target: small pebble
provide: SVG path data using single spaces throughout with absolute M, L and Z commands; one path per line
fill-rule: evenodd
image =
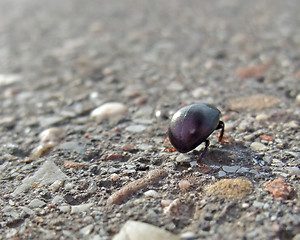
M 31 159 L 35 159 L 40 157 L 48 153 L 56 144 L 52 142 L 48 142 L 50 143 L 41 144 L 39 145 L 31 151 L 30 156 Z
M 94 224 L 89 224 L 91 225 L 88 225 L 78 231 L 82 234 L 82 235 L 87 236 L 91 233 L 94 227 Z
M 224 179 L 217 182 L 206 187 L 206 192 L 210 195 L 214 195 L 220 198 L 237 199 L 241 199 L 252 192 L 252 188 L 253 188 L 252 184 L 249 180 L 242 178 L 236 178 L 232 179 Z
M 190 239 L 198 239 L 197 235 L 193 232 L 187 231 L 189 232 L 185 232 L 180 235 L 180 236 L 182 240 L 187 239 L 187 240 Z
M 144 131 L 146 128 L 146 126 L 144 125 L 138 124 L 136 125 L 131 125 L 125 128 L 126 131 L 132 132 L 136 132 L 136 133 Z
M 269 115 L 263 113 L 261 114 L 260 114 L 256 116 L 256 120 L 260 121 L 264 121 L 268 120 L 269 116 Z
M 291 121 L 284 124 L 284 127 L 290 129 L 299 129 L 299 125 L 297 121 L 293 120 L 295 121 Z
M 52 203 L 53 204 L 57 205 L 55 204 L 60 203 L 64 201 L 64 198 L 62 196 L 58 195 L 57 195 L 53 198 Z
M 264 204 L 263 202 L 255 201 L 254 201 L 252 205 L 253 207 L 258 208 L 263 208 Z
M 31 188 L 33 184 L 37 184 L 41 186 L 51 184 L 58 180 L 63 180 L 68 179 L 68 176 L 63 173 L 60 169 L 53 161 L 49 160 L 48 160 L 33 174 L 35 175 L 23 179 L 22 184 L 18 186 L 15 190 L 15 191 L 10 195 L 15 196 Z
M 61 129 L 53 127 L 54 128 L 49 128 L 40 133 L 39 137 L 40 139 L 41 144 L 43 144 L 51 142 L 55 143 L 59 141 L 61 137 L 61 133 L 62 133 Z
M 19 207 L 28 215 L 34 215 L 34 211 L 27 207 L 23 206 Z
M 295 100 L 296 104 L 300 105 L 300 94 L 297 95 Z M 300 240 L 300 235 L 299 238 Z
M 110 179 L 113 181 L 118 181 L 119 179 L 119 175 L 115 173 L 113 173 L 110 175 Z
M 168 199 L 164 199 L 160 201 L 162 202 L 161 203 L 162 207 L 166 207 L 170 205 L 172 202 L 172 200 Z
M 245 209 L 249 208 L 250 204 L 248 203 L 242 203 L 242 206 L 240 206 L 244 209 Z
M 249 172 L 249 168 L 243 167 L 242 167 L 238 169 L 237 172 L 238 173 L 244 173 Z
M 277 178 L 273 180 L 271 180 L 269 181 L 264 183 L 263 186 L 266 191 L 272 194 L 275 198 L 284 199 L 288 199 L 292 192 L 293 192 L 293 188 L 286 183 L 282 178 Z
M 180 189 L 184 189 L 185 190 L 189 188 L 190 188 L 191 184 L 188 180 L 180 180 L 178 184 Z
M 123 115 L 127 112 L 128 108 L 122 103 L 118 102 L 110 102 L 106 103 L 93 110 L 90 115 L 91 118 L 99 120 L 112 118 Z
M 218 173 L 218 177 L 222 177 L 226 176 L 226 172 L 224 171 L 219 171 Z
M 32 208 L 39 208 L 44 206 L 47 204 L 45 202 L 38 199 L 33 199 L 29 204 L 28 206 Z
M 93 207 L 93 203 L 87 203 L 89 204 L 84 204 L 73 206 L 71 206 L 71 214 L 77 213 L 88 212 L 90 209 L 92 205 Z
M 70 209 L 71 207 L 67 205 L 68 206 L 63 205 L 65 206 L 59 206 L 58 209 L 62 212 L 66 213 L 70 212 Z
M 123 145 L 122 144 L 121 149 L 124 151 L 130 152 L 134 150 L 134 146 L 131 144 L 127 143 Z
M 139 239 L 148 240 L 152 240 L 156 239 L 163 240 L 180 240 L 180 237 L 173 234 L 163 229 L 147 223 L 128 220 L 130 221 L 127 221 L 118 234 L 114 236 L 113 240 L 141 240 Z
M 251 142 L 250 148 L 254 151 L 264 151 L 268 150 L 268 147 L 261 143 L 257 142 L 253 142 L 252 144 Z
M 63 184 L 63 181 L 59 180 L 56 180 L 53 184 L 52 183 L 50 187 L 52 191 L 52 192 L 56 192 Z
M 158 192 L 154 190 L 149 190 L 144 193 L 144 194 L 146 197 L 153 198 L 158 198 L 160 196 Z
M 300 176 L 300 171 L 299 167 L 286 167 L 286 169 L 288 172 L 290 176 L 295 175 L 296 176 Z
M 190 157 L 186 154 L 178 154 L 178 155 L 175 160 L 177 161 L 175 162 L 182 163 L 186 163 L 190 162 Z
M 70 190 L 74 188 L 74 184 L 70 182 L 68 183 L 66 183 L 64 187 L 66 191 L 67 190 Z
M 234 173 L 241 167 L 237 166 L 223 166 L 222 168 L 225 172 L 230 173 Z
M 10 85 L 21 80 L 21 75 L 15 74 L 0 74 L 0 86 L 5 86 Z
M 72 151 L 77 152 L 81 154 L 84 154 L 86 150 L 84 146 L 78 142 L 76 141 L 68 141 L 70 142 L 65 142 L 60 144 L 58 147 L 58 149 L 60 149 L 68 151 Z

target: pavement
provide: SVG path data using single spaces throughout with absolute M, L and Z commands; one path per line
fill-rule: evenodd
M 300 160 L 299 135 L 300 97 L 300 6 L 297 1 L 264 0 L 244 1 L 231 0 L 203 1 L 155 1 L 122 0 L 110 1 L 81 1 L 1 0 L 0 6 L 0 238 L 13 240 L 22 239 L 187 239 L 300 239 L 300 207 L 299 200 Z M 221 111 L 221 119 L 225 124 L 224 143 L 217 142 L 217 130 L 209 136 L 210 145 L 200 167 L 195 163 L 205 144 L 185 154 L 175 151 L 168 139 L 167 131 L 172 115 L 183 106 L 199 102 L 212 104 Z

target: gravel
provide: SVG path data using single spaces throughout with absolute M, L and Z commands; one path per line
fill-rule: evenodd
M 300 150 L 299 145 L 300 47 L 300 5 L 294 0 L 234 1 L 230 0 L 204 1 L 157 0 L 151 1 L 126 0 L 106 1 L 55 0 L 51 1 L 27 0 L 1 0 L 0 5 L 0 213 L 0 239 L 79 239 L 107 240 L 131 231 L 129 226 L 143 226 L 143 233 L 154 231 L 168 238 L 197 239 L 299 239 L 300 230 L 299 179 Z M 217 142 L 217 130 L 209 137 L 210 145 L 203 161 L 207 173 L 195 163 L 205 144 L 186 154 L 175 152 L 167 138 L 169 118 L 181 107 L 196 102 L 203 102 L 215 105 L 222 113 L 221 119 L 225 124 L 225 143 Z

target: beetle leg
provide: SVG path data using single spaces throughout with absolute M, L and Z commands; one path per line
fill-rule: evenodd
M 207 150 L 210 143 L 209 140 L 205 140 L 205 147 L 201 154 L 200 155 L 197 161 L 198 166 L 199 165 L 202 165 L 201 161 L 205 154 Z
M 225 125 L 223 121 L 219 121 L 219 123 L 216 129 L 217 131 L 217 129 L 221 129 L 221 130 L 218 135 L 218 141 L 221 142 L 222 142 L 222 140 L 224 133 L 224 129 Z
M 205 164 L 204 164 L 201 162 L 207 150 L 210 143 L 209 140 L 205 140 L 205 147 L 203 151 L 200 155 L 197 161 L 197 164 L 199 168 L 202 173 L 206 173 L 210 172 L 212 168 L 209 166 Z

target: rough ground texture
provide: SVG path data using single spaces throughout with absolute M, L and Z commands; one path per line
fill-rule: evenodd
M 0 8 L 0 239 L 48 239 L 113 239 L 127 220 L 145 222 L 190 239 L 300 239 L 299 173 L 300 59 L 300 4 L 296 0 L 214 1 L 140 1 L 136 0 L 100 1 L 79 1 L 1 0 Z M 184 155 L 172 150 L 166 134 L 170 117 L 181 106 L 195 102 L 207 102 L 219 108 L 226 126 L 225 133 L 227 144 L 218 143 L 216 132 L 210 136 L 211 145 L 202 161 L 213 169 L 206 173 L 194 163 L 204 144 Z M 127 111 L 100 119 L 90 117 L 91 111 L 107 102 L 121 102 Z M 40 132 L 53 127 L 47 139 L 40 139 Z M 218 180 L 233 179 L 233 184 Z

